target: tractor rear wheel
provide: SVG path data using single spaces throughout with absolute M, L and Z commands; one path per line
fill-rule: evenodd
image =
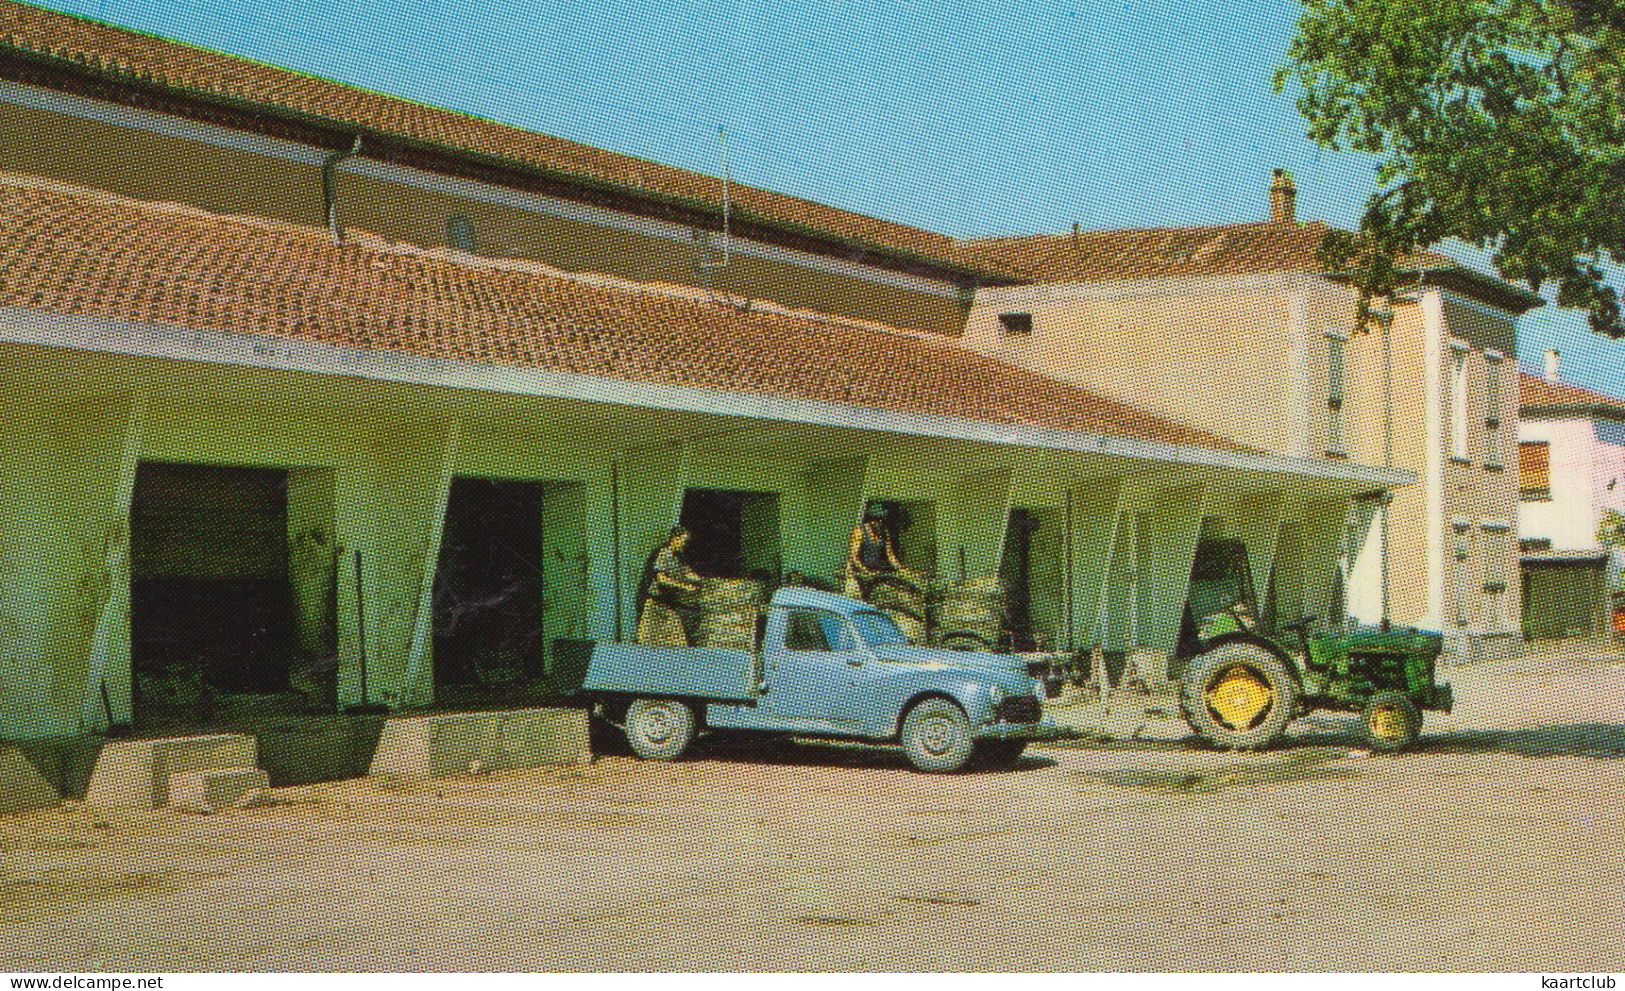
M 1366 739 L 1372 750 L 1382 752 L 1396 752 L 1410 747 L 1419 736 L 1422 723 L 1422 712 L 1405 693 L 1394 691 L 1382 691 L 1372 696 L 1364 710 L 1362 720 Z
M 1297 680 L 1285 662 L 1271 652 L 1253 643 L 1226 642 L 1192 659 L 1181 685 L 1181 710 L 1193 731 L 1217 747 L 1233 750 L 1258 750 L 1278 741 L 1298 709 L 1299 691 Z

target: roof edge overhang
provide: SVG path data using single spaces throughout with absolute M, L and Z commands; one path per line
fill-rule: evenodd
M 1542 552 L 1523 552 L 1520 556 L 1521 565 L 1529 566 L 1563 568 L 1596 568 L 1605 567 L 1608 563 L 1610 555 L 1607 551 L 1544 551 Z
M 1506 311 L 1515 317 L 1545 305 L 1547 301 L 1538 294 L 1495 277 L 1457 264 L 1449 266 L 1402 266 L 1396 270 L 1399 275 L 1413 277 L 1419 284 L 1408 289 L 1442 288 L 1452 290 L 1478 302 Z M 1323 277 L 1344 284 L 1350 284 L 1353 274 L 1346 272 L 1325 272 Z
M 1524 420 L 1543 419 L 1597 419 L 1613 421 L 1625 421 L 1625 407 L 1616 407 L 1600 404 L 1529 404 L 1520 406 L 1520 418 Z
M 585 202 L 671 222 L 721 229 L 724 208 L 717 204 L 409 136 L 221 93 L 173 85 L 162 79 L 141 77 L 0 43 L 0 78 L 335 151 L 349 150 L 358 136 L 364 138 L 363 156 L 443 174 Z M 844 236 L 817 227 L 771 217 L 734 206 L 729 210 L 729 226 L 737 236 L 974 288 L 978 286 L 1018 284 L 1022 280 L 1005 273 L 891 245 Z
M 860 430 L 888 434 L 1097 455 L 1337 482 L 1376 490 L 1415 482 L 1416 473 L 1398 469 L 1250 451 L 1235 451 L 1100 434 L 888 410 L 836 402 L 621 379 L 529 367 L 478 363 L 272 336 L 196 329 L 174 325 L 52 313 L 14 307 L 0 307 L 0 342 L 176 361 L 352 378 L 447 389 L 574 400 L 593 403 Z

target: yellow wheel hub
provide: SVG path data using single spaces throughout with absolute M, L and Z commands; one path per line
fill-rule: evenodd
M 1383 706 L 1373 710 L 1369 717 L 1369 725 L 1373 734 L 1384 739 L 1394 740 L 1403 738 L 1407 733 L 1407 721 L 1404 713 L 1397 706 Z
M 1225 670 L 1211 684 L 1207 692 L 1207 702 L 1211 710 L 1226 727 L 1232 730 L 1250 730 L 1274 703 L 1275 694 L 1268 682 L 1257 672 L 1245 666 L 1235 665 Z

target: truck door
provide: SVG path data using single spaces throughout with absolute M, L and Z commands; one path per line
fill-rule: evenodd
M 835 613 L 818 610 L 793 608 L 778 610 L 768 636 L 766 691 L 760 704 L 773 714 L 788 719 L 809 719 L 827 723 L 839 722 L 837 713 L 850 681 L 851 666 L 863 662 L 857 641 L 844 619 Z

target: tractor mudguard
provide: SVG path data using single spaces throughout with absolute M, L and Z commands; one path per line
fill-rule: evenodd
M 1224 634 L 1202 642 L 1199 650 L 1191 659 L 1221 645 L 1231 643 L 1243 643 L 1253 645 L 1267 651 L 1282 660 L 1302 690 L 1303 686 L 1303 674 L 1296 659 L 1278 643 L 1265 636 L 1249 632 L 1234 632 Z

